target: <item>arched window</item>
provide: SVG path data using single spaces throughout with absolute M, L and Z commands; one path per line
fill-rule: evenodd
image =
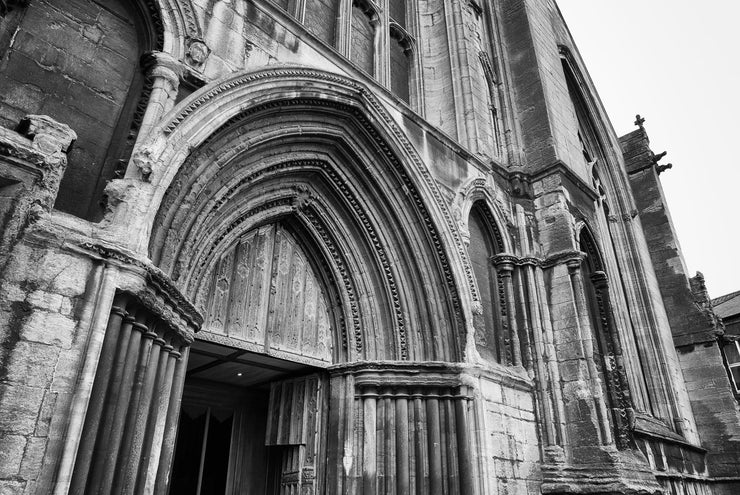
M 390 68 L 391 90 L 394 94 L 407 103 L 410 103 L 410 84 L 411 70 L 412 42 L 411 38 L 408 34 L 402 27 L 394 22 L 390 26 Z
M 336 42 L 336 19 L 338 14 L 339 0 L 307 0 L 304 18 L 304 23 L 309 31 L 326 43 L 333 46 Z
M 153 14 L 129 1 L 79 0 L 71 10 L 68 2 L 63 0 L 49 0 L 45 2 L 33 2 L 27 8 L 3 57 L 4 70 L 0 83 L 0 112 L 2 125 L 13 126 L 26 114 L 45 114 L 71 127 L 79 137 L 68 156 L 68 165 L 60 187 L 56 208 L 89 219 L 99 218 L 102 212 L 99 202 L 106 182 L 123 172 L 137 135 L 138 125 L 145 109 L 145 80 L 139 66 L 139 58 L 146 51 L 158 48 L 162 41 L 148 21 Z
M 503 148 L 501 132 L 502 124 L 502 116 L 500 110 L 500 97 L 498 87 L 498 78 L 494 67 L 487 53 L 482 50 L 479 55 L 485 80 L 486 91 L 491 140 L 493 149 L 492 150 L 494 156 L 501 156 Z
M 599 162 L 604 162 L 605 158 L 604 148 L 595 124 L 592 118 L 589 108 L 574 72 L 566 58 L 561 59 L 570 98 L 573 105 L 578 123 L 578 135 L 582 149 L 583 156 L 586 163 L 592 165 Z
M 350 60 L 355 63 L 358 67 L 369 75 L 374 76 L 375 72 L 374 68 L 375 62 L 375 28 L 377 24 L 377 14 L 366 0 L 354 0 L 352 8 Z
M 501 305 L 503 299 L 500 293 L 499 282 L 496 271 L 491 262 L 491 257 L 500 252 L 501 248 L 490 215 L 485 206 L 479 203 L 475 203 L 471 210 L 468 221 L 468 227 L 470 236 L 469 255 L 477 283 L 482 310 L 482 315 L 476 318 L 476 341 L 477 347 L 482 357 L 497 362 L 505 362 L 504 332 L 501 326 Z
M 583 287 L 587 301 L 594 341 L 593 351 L 595 364 L 602 389 L 602 393 L 608 409 L 612 412 L 612 422 L 617 446 L 621 448 L 626 447 L 629 441 L 629 425 L 633 402 L 624 362 L 621 338 L 615 322 L 610 293 L 610 280 L 605 270 L 603 259 L 592 235 L 584 227 L 579 236 L 580 249 L 587 255 L 582 266 Z
M 587 254 L 582 266 L 582 272 L 584 290 L 588 306 L 588 312 L 591 325 L 595 333 L 594 337 L 596 344 L 593 349 L 598 374 L 602 388 L 603 396 L 607 401 L 611 401 L 610 388 L 610 376 L 606 373 L 610 368 L 609 360 L 614 358 L 609 351 L 611 346 L 608 340 L 609 332 L 616 330 L 608 327 L 612 315 L 606 312 L 611 310 L 605 306 L 601 291 L 609 289 L 596 284 L 606 283 L 606 276 L 601 256 L 594 240 L 588 231 L 584 227 L 579 236 L 580 249 Z

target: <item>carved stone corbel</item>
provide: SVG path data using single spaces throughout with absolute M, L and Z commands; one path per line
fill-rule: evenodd
M 211 52 L 211 50 L 207 45 L 203 39 L 197 38 L 190 38 L 187 42 L 186 60 L 192 67 L 199 68 L 203 66 Z
M 8 253 L 12 245 L 24 229 L 53 207 L 67 163 L 67 154 L 77 137 L 76 133 L 68 126 L 43 115 L 28 115 L 20 123 L 16 132 L 0 127 L 0 183 L 4 196 L 11 199 L 0 207 L 0 253 Z

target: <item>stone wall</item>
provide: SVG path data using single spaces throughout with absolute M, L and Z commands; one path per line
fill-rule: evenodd
M 135 12 L 128 7 L 89 0 L 71 2 L 51 0 L 34 2 L 26 9 L 8 46 L 0 46 L 3 67 L 0 78 L 0 126 L 13 127 L 25 114 L 45 114 L 74 128 L 79 135 L 69 156 L 69 166 L 62 182 L 57 208 L 81 217 L 97 216 L 105 182 L 121 171 L 129 157 L 113 151 L 125 143 L 142 84 L 137 60 L 146 48 L 146 41 L 132 19 L 136 19 Z M 126 107 L 131 88 L 134 101 Z M 114 133 L 119 141 L 112 148 Z M 116 159 L 123 159 L 125 163 L 117 163 Z
M 504 384 L 500 381 L 483 376 L 480 380 L 480 391 L 482 402 L 486 438 L 485 451 L 488 470 L 483 474 L 488 494 L 510 494 L 539 493 L 542 475 L 540 468 L 542 457 L 540 438 L 535 411 L 535 401 L 532 391 Z
M 740 463 L 740 412 L 719 348 L 724 330 L 711 308 L 702 276 L 689 277 L 658 174 L 670 169 L 670 164 L 663 165 L 659 163 L 662 156 L 654 154 L 650 147 L 647 134 L 638 119 L 640 128 L 620 139 L 625 155 L 630 182 L 658 281 L 663 302 L 666 308 L 683 376 L 694 413 L 702 447 L 707 449 L 706 468 L 710 477 L 717 479 L 716 493 L 730 493 L 738 487 L 738 467 Z
M 50 488 L 51 467 L 60 456 L 63 437 L 69 417 L 70 404 L 77 387 L 78 372 L 88 340 L 89 304 L 96 297 L 94 284 L 88 288 L 90 278 L 100 274 L 100 269 L 87 259 L 53 248 L 25 244 L 17 247 L 0 283 L 2 294 L 2 332 L 3 352 L 0 371 L 0 428 L 3 446 L 0 458 L 0 484 L 11 493 L 34 493 L 36 484 L 40 493 Z M 37 242 L 54 244 L 51 239 L 38 239 Z
M 135 147 L 129 168 L 106 185 L 107 207 L 97 224 L 51 210 L 62 168 L 54 168 L 74 138 L 68 128 L 49 132 L 0 132 L 0 207 L 4 216 L 0 390 L 0 489 L 15 493 L 66 493 L 121 484 L 127 490 L 161 493 L 167 481 L 188 354 L 170 346 L 173 333 L 185 349 L 200 326 L 199 306 L 221 345 L 271 355 L 275 346 L 245 346 L 224 327 L 231 321 L 216 314 L 225 300 L 242 301 L 230 286 L 252 268 L 247 260 L 205 284 L 199 283 L 249 231 L 280 222 L 311 257 L 331 325 L 321 355 L 300 361 L 318 367 L 328 389 L 324 411 L 326 463 L 310 466 L 328 493 L 401 491 L 413 486 L 425 493 L 658 493 L 662 490 L 706 491 L 706 465 L 732 469 L 720 462 L 724 449 L 703 457 L 685 388 L 687 383 L 697 412 L 719 369 L 692 371 L 714 342 L 712 331 L 674 330 L 675 338 L 712 337 L 681 346 L 684 383 L 664 310 L 682 309 L 698 324 L 706 309 L 683 281 L 675 301 L 653 297 L 668 284 L 662 270 L 677 260 L 654 249 L 666 224 L 640 205 L 655 188 L 629 188 L 626 173 L 642 174 L 633 163 L 651 156 L 628 139 L 625 158 L 553 1 L 511 0 L 482 4 L 460 0 L 419 0 L 404 11 L 411 101 L 392 91 L 389 2 L 354 2 L 369 30 L 352 30 L 353 1 L 338 2 L 333 30 L 316 28 L 317 17 L 302 11 L 304 2 L 161 1 L 162 10 L 151 18 L 158 50 L 145 58 L 147 85 Z M 131 46 L 130 26 L 108 26 L 93 44 L 94 26 L 122 16 L 97 2 L 79 0 L 59 8 L 52 0 L 37 0 L 1 20 L 0 43 L 13 19 L 22 39 L 36 39 L 22 26 L 40 16 L 73 28 L 63 31 L 86 57 L 106 52 L 87 64 L 71 59 L 74 71 L 87 67 L 69 88 L 71 94 L 106 73 L 114 33 Z M 495 297 L 481 297 L 469 254 L 480 251 L 467 220 L 476 204 L 498 251 L 477 258 L 483 269 L 496 270 Z M 578 142 L 580 111 L 587 114 L 604 149 L 599 176 Z M 499 345 L 498 362 L 481 352 L 475 323 L 488 299 Z M 97 100 L 50 92 L 47 100 L 72 114 L 98 109 Z M 710 404 L 728 414 L 699 420 L 700 432 L 731 417 L 725 396 Z M 492 148 L 491 105 L 496 103 L 502 134 L 500 153 Z M 155 341 L 175 366 L 148 366 Z M 36 74 L 57 91 L 64 67 Z M 569 70 L 584 103 L 577 109 L 564 72 Z M 117 331 L 147 345 L 117 348 Z M 20 70 L 5 64 L 0 74 L 18 84 Z M 37 62 L 67 54 L 56 48 L 38 52 Z M 489 97 L 491 73 L 497 76 L 498 102 Z M 1 117 L 10 121 L 20 108 L 0 106 Z M 161 458 L 150 466 L 137 460 L 148 451 Z M 16 100 L 30 102 L 38 91 L 25 88 Z M 114 297 L 124 294 L 128 304 L 111 311 Z M 109 99 L 119 101 L 123 89 L 112 83 Z M 155 402 L 155 382 L 168 391 Z M 121 104 L 104 115 L 114 123 Z M 85 27 L 74 23 L 96 11 Z M 80 150 L 90 129 L 81 126 Z M 725 442 L 733 433 L 705 441 Z M 326 13 L 336 4 L 321 0 Z

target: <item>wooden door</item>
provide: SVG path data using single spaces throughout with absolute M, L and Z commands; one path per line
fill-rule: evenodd
M 321 377 L 314 375 L 277 382 L 271 385 L 265 443 L 270 450 L 269 482 L 273 484 L 271 493 L 282 495 L 310 495 L 318 492 L 316 459 L 320 452 L 321 408 L 324 384 Z

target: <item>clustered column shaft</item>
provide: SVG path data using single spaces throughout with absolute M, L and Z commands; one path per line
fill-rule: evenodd
M 178 390 L 178 381 L 174 378 L 186 367 L 179 351 L 186 345 L 177 333 L 129 294 L 119 293 L 115 299 L 108 324 L 76 461 L 70 492 L 96 494 L 153 493 L 156 473 L 151 467 L 159 465 L 160 453 L 166 440 L 164 430 L 169 425 L 173 430 L 180 404 L 172 402 L 173 390 Z
M 443 494 L 448 493 L 471 494 L 472 490 L 473 471 L 469 433 L 468 397 L 465 390 L 441 387 L 400 387 L 363 385 L 356 396 L 362 429 L 360 454 L 362 469 L 357 475 L 362 477 L 362 493 L 367 495 L 380 493 L 401 495 L 413 493 Z

